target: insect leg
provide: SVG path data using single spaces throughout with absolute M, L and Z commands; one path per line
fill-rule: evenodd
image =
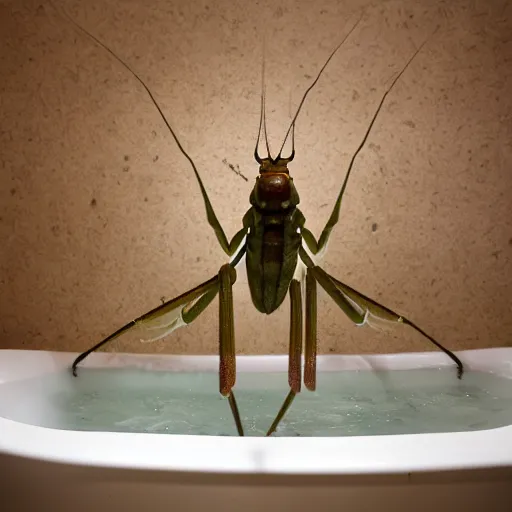
M 375 112 L 365 133 L 359 145 L 353 155 L 351 159 L 341 188 L 330 216 L 317 242 L 313 234 L 306 228 L 302 228 L 302 234 L 303 238 L 311 252 L 315 255 L 322 252 L 326 247 L 331 233 L 333 229 L 339 221 L 339 215 L 342 199 L 347 186 L 350 175 L 352 171 L 355 160 L 364 146 L 370 134 L 376 120 L 381 110 L 387 96 L 391 92 L 395 85 L 421 50 L 427 41 L 424 41 L 409 59 L 397 75 L 383 94 Z
M 289 352 L 289 358 L 288 379 L 291 390 L 296 393 L 299 393 L 301 388 L 301 368 L 302 346 L 303 342 L 302 337 L 302 328 L 303 324 L 302 313 L 301 283 L 297 280 L 293 279 L 290 284 L 290 329 Z
M 433 338 L 424 331 L 413 322 L 374 300 L 359 292 L 331 276 L 320 267 L 315 265 L 302 247 L 300 253 L 301 258 L 308 267 L 308 272 L 311 272 L 315 278 L 330 296 L 352 321 L 358 325 L 371 324 L 372 319 L 376 321 L 381 321 L 399 324 L 404 324 L 410 326 L 437 347 L 448 355 L 454 361 L 457 366 L 457 374 L 459 379 L 461 378 L 464 370 L 463 364 L 455 354 Z
M 232 287 L 236 279 L 236 271 L 231 265 L 227 264 L 222 266 L 219 272 L 219 352 L 220 356 L 219 365 L 219 381 L 220 393 L 228 398 L 239 436 L 243 436 L 244 434 L 239 412 L 232 389 L 236 381 L 236 366 L 234 322 L 233 300 Z
M 316 281 L 312 273 L 307 270 L 306 277 L 306 291 L 305 324 L 305 355 L 304 378 L 304 384 L 308 390 L 313 391 L 316 389 L 316 368 L 317 346 L 317 288 Z
M 302 300 L 301 285 L 298 280 L 293 279 L 290 284 L 289 293 L 290 291 L 290 331 L 289 354 L 289 361 L 288 378 L 290 390 L 278 413 L 266 435 L 269 436 L 274 432 L 290 406 L 297 393 L 299 393 L 301 388 L 301 367 L 302 345 Z
M 150 334 L 149 339 L 154 340 L 162 338 L 181 326 L 190 324 L 202 313 L 213 300 L 218 292 L 218 275 L 177 297 L 172 299 L 131 321 L 92 347 L 79 355 L 72 364 L 73 375 L 77 376 L 77 367 L 88 355 L 132 330 L 136 328 L 145 330 Z M 244 227 L 233 237 L 229 244 L 229 254 L 235 256 L 229 265 L 235 267 L 245 252 L 245 245 L 240 246 L 247 231 Z
M 458 357 L 442 345 L 413 322 L 405 317 L 400 315 L 376 301 L 364 295 L 360 292 L 343 283 L 332 276 L 327 276 L 335 283 L 336 287 L 342 291 L 350 300 L 357 304 L 362 309 L 366 311 L 365 315 L 367 318 L 366 322 L 368 323 L 372 317 L 378 320 L 382 320 L 390 322 L 406 324 L 411 327 L 437 347 L 444 352 L 456 363 L 458 370 L 458 377 L 461 378 L 464 370 L 463 364 Z
M 150 89 L 142 79 L 127 63 L 105 44 L 95 36 L 79 24 L 66 12 L 62 10 L 62 14 L 79 30 L 86 35 L 111 55 L 142 85 L 174 140 L 177 146 L 180 151 L 188 161 L 192 168 L 199 186 L 204 203 L 208 222 L 213 229 L 220 245 L 226 254 L 230 255 L 230 245 L 223 229 L 215 213 L 197 168 L 192 158 L 184 148 L 181 143 L 176 133 L 170 124 Z
M 125 325 L 98 343 L 78 356 L 72 364 L 72 371 L 75 376 L 77 375 L 77 366 L 81 362 L 90 354 L 103 346 L 136 328 L 159 331 L 159 338 L 166 334 L 168 334 L 181 325 L 178 321 L 181 313 L 181 318 L 185 324 L 189 323 L 195 319 L 206 307 L 213 299 L 218 291 L 218 276 L 215 276 L 209 280 L 177 297 L 170 300 L 135 319 Z M 199 299 L 196 303 L 193 302 Z

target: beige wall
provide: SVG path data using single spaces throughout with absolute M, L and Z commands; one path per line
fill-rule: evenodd
M 307 103 L 298 123 L 296 158 L 291 168 L 309 227 L 318 235 L 328 216 L 349 159 L 358 144 L 385 87 L 415 49 L 440 24 L 438 30 L 393 91 L 356 166 L 324 265 L 330 273 L 414 320 L 452 349 L 511 345 L 512 335 L 512 41 L 512 5 L 504 0 L 367 2 L 363 0 L 260 2 L 123 1 L 56 1 L 129 63 L 150 85 L 186 149 L 197 163 L 219 218 L 230 237 L 240 228 L 257 168 L 251 156 L 258 122 L 262 41 L 266 37 L 268 110 L 272 148 L 280 144 L 291 113 L 325 57 L 356 20 L 361 7 L 367 6 L 364 20 L 331 65 Z M 225 259 L 205 219 L 201 196 L 188 163 L 179 152 L 141 87 L 109 54 L 71 26 L 48 2 L 25 0 L 0 3 L 1 64 L 0 193 L 0 347 L 81 351 L 135 316 L 213 276 Z M 319 300 L 319 347 L 322 352 L 420 351 L 430 347 L 406 329 L 389 334 L 354 328 L 324 293 Z M 242 353 L 286 352 L 288 336 L 288 302 L 272 317 L 262 317 L 251 304 L 245 275 L 241 271 L 235 291 L 237 348 Z M 194 325 L 150 346 L 133 341 L 120 349 L 213 354 L 217 349 L 216 302 Z M 229 169 L 223 161 L 239 166 L 248 183 Z

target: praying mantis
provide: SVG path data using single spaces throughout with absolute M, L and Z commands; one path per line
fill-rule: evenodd
M 237 267 L 245 260 L 249 287 L 253 305 L 261 314 L 270 315 L 280 307 L 288 295 L 290 303 L 290 323 L 288 377 L 289 391 L 267 432 L 267 437 L 274 433 L 299 392 L 303 381 L 309 391 L 316 390 L 317 330 L 317 289 L 319 285 L 353 323 L 360 326 L 384 322 L 409 326 L 449 356 L 456 365 L 458 378 L 462 378 L 464 367 L 459 358 L 412 321 L 351 287 L 329 274 L 318 262 L 326 251 L 330 235 L 338 222 L 343 198 L 356 158 L 364 147 L 387 97 L 426 43 L 420 45 L 385 90 L 360 143 L 350 160 L 345 177 L 330 215 L 318 239 L 306 226 L 306 218 L 299 209 L 299 195 L 288 167 L 295 157 L 295 132 L 297 120 L 306 99 L 317 83 L 331 60 L 357 27 L 362 17 L 357 21 L 330 54 L 303 95 L 286 133 L 278 154 L 273 158 L 270 150 L 266 126 L 264 60 L 263 60 L 259 126 L 254 155 L 260 170 L 249 198 L 250 207 L 242 218 L 242 228 L 229 240 L 215 213 L 197 167 L 182 145 L 148 86 L 130 66 L 97 38 L 65 14 L 69 21 L 109 53 L 142 85 L 179 149 L 192 168 L 204 202 L 207 220 L 228 259 L 213 277 L 131 321 L 78 356 L 72 364 L 72 372 L 76 377 L 78 366 L 88 355 L 134 329 L 146 331 L 148 340 L 160 339 L 179 328 L 191 324 L 219 295 L 219 391 L 228 401 L 238 434 L 243 437 L 244 430 L 234 392 L 236 380 L 236 352 L 235 347 L 233 289 L 237 276 Z M 291 149 L 290 156 L 284 157 L 281 153 L 291 133 Z M 259 147 L 263 136 L 267 155 L 260 156 Z

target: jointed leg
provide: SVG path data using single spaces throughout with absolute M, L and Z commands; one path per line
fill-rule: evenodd
M 189 323 L 197 317 L 215 297 L 218 291 L 218 276 L 215 276 L 209 280 L 177 297 L 172 299 L 157 307 L 125 325 L 95 345 L 78 356 L 72 364 L 72 372 L 76 377 L 78 364 L 84 360 L 88 355 L 136 327 L 149 329 L 155 329 L 155 325 L 164 332 L 168 334 L 181 325 L 177 321 L 180 313 L 185 324 Z M 165 320 L 169 318 L 167 326 Z M 190 308 L 186 310 L 189 304 Z
M 301 286 L 298 280 L 293 279 L 290 284 L 290 327 L 289 358 L 288 380 L 291 390 L 295 393 L 299 393 L 301 389 L 301 379 L 302 375 L 301 368 L 302 346 L 302 327 L 303 323 L 302 316 L 302 307 Z
M 268 437 L 274 432 L 289 408 L 297 393 L 299 393 L 301 388 L 301 367 L 302 345 L 302 309 L 301 286 L 298 280 L 293 279 L 290 284 L 290 331 L 289 354 L 289 363 L 288 378 L 290 390 L 278 413 L 267 433 Z
M 75 21 L 70 15 L 63 11 L 62 14 L 76 27 L 85 34 L 99 46 L 105 50 L 125 68 L 141 85 L 145 90 L 180 151 L 188 161 L 191 166 L 199 186 L 204 203 L 208 222 L 213 229 L 220 245 L 226 254 L 231 256 L 238 245 L 233 246 L 233 241 L 240 243 L 242 237 L 238 240 L 239 232 L 230 243 L 229 243 L 224 231 L 215 213 L 212 205 L 197 168 L 192 158 L 184 148 L 181 143 L 178 137 L 153 94 L 143 79 L 130 67 L 126 61 L 119 56 L 104 43 L 90 32 Z
M 72 368 L 75 375 L 77 365 L 92 352 L 137 326 L 146 327 L 159 330 L 162 337 L 181 325 L 192 322 L 211 302 L 220 289 L 220 315 L 221 393 L 228 396 L 240 436 L 243 432 L 234 396 L 231 391 L 235 381 L 235 367 L 232 286 L 237 276 L 234 268 L 242 256 L 244 249 L 242 247 L 232 263 L 222 267 L 218 275 L 202 285 L 164 304 L 126 325 L 78 357 L 74 362 Z M 182 154 L 189 161 L 199 186 L 206 210 L 207 221 L 213 229 L 220 245 L 226 254 L 232 257 L 240 246 L 248 230 L 245 226 L 229 242 L 215 213 L 195 163 L 182 145 L 151 91 L 143 80 L 128 64 L 101 41 L 77 23 L 66 12 L 64 14 L 73 24 L 108 52 L 143 86 Z M 171 321 L 162 325 L 161 317 L 170 314 L 174 315 Z M 154 322 L 158 323 L 156 328 L 152 326 Z
M 417 326 L 416 324 L 374 300 L 366 296 L 331 276 L 320 267 L 315 265 L 302 247 L 300 253 L 300 257 L 307 266 L 309 271 L 336 303 L 354 323 L 361 325 L 368 323 L 368 319 L 372 317 L 381 320 L 408 325 L 421 334 L 432 343 L 447 354 L 456 364 L 458 369 L 458 377 L 461 378 L 464 370 L 463 365 L 458 357 Z
M 386 321 L 408 325 L 429 340 L 433 344 L 448 355 L 456 364 L 458 368 L 458 377 L 461 378 L 464 370 L 463 365 L 459 358 L 429 335 L 413 322 L 405 317 L 400 315 L 383 305 L 359 292 L 338 280 L 332 276 L 329 277 L 338 289 L 342 291 L 346 296 L 361 308 L 366 311 L 366 316 L 375 318 Z
M 232 286 L 236 279 L 236 272 L 231 264 L 225 264 L 220 270 L 218 275 L 193 289 L 165 303 L 127 324 L 77 357 L 72 366 L 73 375 L 77 375 L 77 366 L 91 353 L 131 330 L 137 327 L 150 331 L 155 330 L 159 331 L 159 338 L 171 333 L 174 329 L 190 323 L 200 315 L 219 293 L 219 312 L 220 392 L 228 398 L 239 436 L 244 434 L 235 398 L 232 391 L 236 378 L 236 372 Z
M 316 367 L 317 345 L 317 290 L 316 281 L 312 273 L 308 271 L 306 275 L 306 296 L 305 319 L 305 356 L 304 379 L 304 383 L 307 389 L 314 392 L 316 388 Z
M 220 393 L 228 398 L 239 436 L 243 436 L 244 432 L 234 394 L 232 390 L 236 381 L 236 364 L 234 330 L 234 317 L 232 287 L 236 279 L 236 270 L 228 264 L 222 266 L 219 273 L 219 352 L 220 356 L 219 369 L 219 383 Z
M 400 78 L 423 47 L 426 42 L 426 40 L 415 52 L 407 62 L 402 69 L 393 80 L 382 96 L 378 106 L 363 137 L 361 142 L 351 158 L 345 178 L 330 216 L 317 242 L 311 232 L 306 228 L 302 228 L 302 235 L 308 247 L 314 255 L 320 253 L 326 248 L 332 230 L 339 221 L 339 216 L 342 199 L 347 186 L 350 175 L 356 158 L 364 146 L 369 136 L 386 98 L 393 88 L 396 83 Z

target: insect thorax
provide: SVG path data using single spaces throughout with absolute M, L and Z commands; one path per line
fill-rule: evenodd
M 256 182 L 250 197 L 250 203 L 262 213 L 266 213 L 277 214 L 284 213 L 298 205 L 300 201 L 299 196 L 295 188 L 287 166 L 289 159 L 282 159 L 280 158 L 275 161 L 269 158 L 261 159 L 260 170 L 260 176 L 257 177 Z

